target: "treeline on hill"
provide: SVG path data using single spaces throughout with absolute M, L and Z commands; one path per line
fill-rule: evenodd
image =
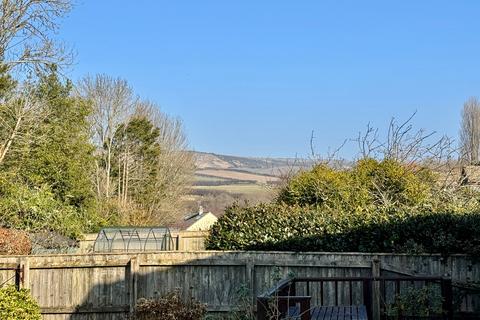
M 167 223 L 178 211 L 180 199 L 194 169 L 191 153 L 186 152 L 186 140 L 181 122 L 162 113 L 155 104 L 138 98 L 126 81 L 103 75 L 85 78 L 75 85 L 63 75 L 63 70 L 71 64 L 71 52 L 54 38 L 60 21 L 72 8 L 71 0 L 53 1 L 4 1 L 0 3 L 0 118 L 0 227 L 24 230 L 32 235 L 32 239 L 60 242 L 58 236 L 77 238 L 81 233 L 95 231 L 103 225 L 146 225 Z M 4 237 L 2 232 L 0 243 L 12 242 L 16 237 Z
M 348 168 L 335 167 L 325 162 L 319 164 L 309 171 L 303 171 L 290 178 L 280 190 L 274 202 L 251 206 L 234 205 L 226 209 L 225 213 L 213 227 L 206 241 L 208 249 L 231 250 L 328 251 L 343 252 L 445 253 L 465 253 L 480 257 L 480 192 L 446 178 L 438 172 L 450 172 L 448 166 L 456 166 L 440 156 L 424 158 L 424 150 L 432 150 L 431 145 L 425 145 L 428 134 L 421 133 L 411 134 L 411 127 L 392 123 L 390 132 L 398 136 L 388 136 L 388 143 L 375 142 L 377 138 L 370 139 L 369 135 L 374 131 L 368 129 L 366 135 L 358 139 L 362 146 L 368 146 L 369 150 L 363 149 L 362 156 L 354 165 Z M 432 144 L 441 148 L 441 154 L 448 154 L 452 142 L 442 139 Z

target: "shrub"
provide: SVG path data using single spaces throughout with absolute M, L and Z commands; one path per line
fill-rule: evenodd
M 409 215 L 400 217 L 384 214 L 372 219 L 363 219 L 363 215 L 353 214 L 336 214 L 332 212 L 320 211 L 313 207 L 291 207 L 284 205 L 264 204 L 252 207 L 241 207 L 237 205 L 227 208 L 226 212 L 212 228 L 206 240 L 207 249 L 220 250 L 261 250 L 284 251 L 386 252 L 397 253 L 441 253 L 446 255 L 454 253 L 463 253 L 480 257 L 480 214 L 430 213 Z
M 31 242 L 27 233 L 23 231 L 3 228 L 0 228 L 0 255 L 27 255 L 31 253 L 32 247 Z
M 206 240 L 207 249 L 233 250 L 252 249 L 264 249 L 273 247 L 277 244 L 288 240 L 294 238 L 317 234 L 322 234 L 328 231 L 332 233 L 341 231 L 340 226 L 336 225 L 334 216 L 323 211 L 319 211 L 313 207 L 309 207 L 289 206 L 285 204 L 261 204 L 251 207 L 243 207 L 236 204 L 226 208 L 225 213 L 212 228 Z
M 31 296 L 29 290 L 23 289 L 17 291 L 14 286 L 8 286 L 0 289 L 0 319 L 5 320 L 41 320 L 40 308 L 36 302 Z
M 276 202 L 302 206 L 311 205 L 326 209 L 334 209 L 338 211 L 356 211 L 369 212 L 387 211 L 393 209 L 414 208 L 427 207 L 436 186 L 432 172 L 428 169 L 405 166 L 391 160 L 378 161 L 371 159 L 364 159 L 357 162 L 353 168 L 342 170 L 334 169 L 326 165 L 320 165 L 315 167 L 310 171 L 303 172 L 292 178 L 280 192 Z
M 206 314 L 206 306 L 193 298 L 185 299 L 178 289 L 157 299 L 140 299 L 135 308 L 133 319 L 136 320 L 201 320 Z
M 294 177 L 280 192 L 275 202 L 253 206 L 234 205 L 226 209 L 225 213 L 212 228 L 206 242 L 207 249 L 228 250 L 274 250 L 297 251 L 339 251 L 417 253 L 466 253 L 480 257 L 480 218 L 479 193 L 471 189 L 443 190 L 439 188 L 431 171 L 419 167 L 405 166 L 390 160 L 380 162 L 367 159 L 358 162 L 353 168 L 346 170 L 336 170 L 322 165 Z
M 2 215 L 0 219 L 0 225 L 8 228 L 12 228 L 24 230 L 28 232 L 47 231 L 56 231 L 61 234 L 73 238 L 78 237 L 85 228 L 85 223 L 88 223 L 88 217 L 82 217 L 81 212 L 72 206 L 67 205 L 56 199 L 50 187 L 44 185 L 37 188 L 30 187 L 0 176 L 0 211 Z

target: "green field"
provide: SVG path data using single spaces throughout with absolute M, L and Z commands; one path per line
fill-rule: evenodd
M 194 186 L 193 189 L 196 190 L 214 191 L 231 193 L 236 194 L 245 194 L 264 193 L 268 192 L 272 189 L 264 185 L 254 184 L 233 184 L 229 185 L 207 186 Z

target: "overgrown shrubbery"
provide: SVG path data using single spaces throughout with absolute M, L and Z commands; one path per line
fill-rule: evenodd
M 24 289 L 17 291 L 14 286 L 8 286 L 0 289 L 0 319 L 5 320 L 41 320 L 41 315 L 39 306 L 36 302 L 31 296 L 29 291 Z
M 434 172 L 423 168 L 405 166 L 393 161 L 378 161 L 367 159 L 358 162 L 351 170 L 338 170 L 322 165 L 294 177 L 280 192 L 276 202 L 247 207 L 235 205 L 226 209 L 226 213 L 213 227 L 207 241 L 208 249 L 235 250 L 241 249 L 256 250 L 329 251 L 444 253 L 466 253 L 480 256 L 480 233 L 479 194 L 469 189 L 445 190 L 436 183 Z
M 17 183 L 12 179 L 6 175 L 0 177 L 0 212 L 2 212 L 0 219 L 0 225 L 10 228 L 20 229 L 30 232 L 45 231 L 43 230 L 55 231 L 72 238 L 76 238 L 84 231 L 89 229 L 91 222 L 88 216 L 87 212 L 58 200 L 50 188 L 46 185 L 39 187 L 30 187 L 24 184 Z
M 179 290 L 176 290 L 157 299 L 140 299 L 136 306 L 133 318 L 135 320 L 201 320 L 206 314 L 206 306 L 203 304 L 192 298 L 184 298 Z
M 0 228 L 0 255 L 29 255 L 32 249 L 32 245 L 27 233 L 23 231 L 10 229 Z

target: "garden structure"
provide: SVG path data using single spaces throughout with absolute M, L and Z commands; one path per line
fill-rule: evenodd
M 146 228 L 136 227 L 121 227 L 117 228 L 105 228 L 100 231 L 96 239 L 92 250 L 99 253 L 112 252 L 128 252 L 151 251 L 169 251 L 177 249 L 177 245 L 171 235 L 169 228 L 165 227 L 150 227 Z

